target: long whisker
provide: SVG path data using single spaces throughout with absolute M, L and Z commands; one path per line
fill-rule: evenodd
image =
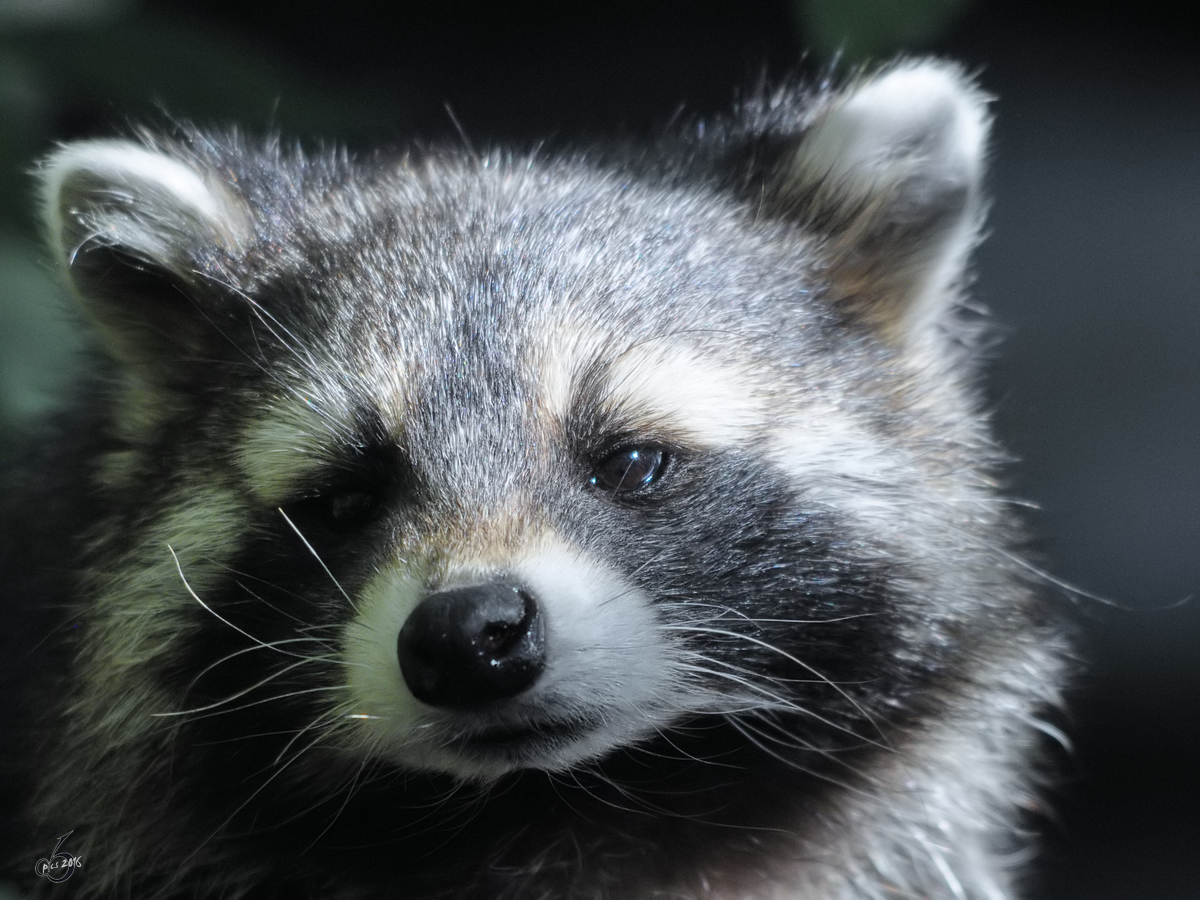
M 151 714 L 155 717 L 167 717 L 207 711 L 239 698 L 305 664 L 317 662 L 335 662 L 335 657 L 321 655 L 319 656 L 301 656 L 298 661 L 276 671 L 257 683 L 223 699 L 207 706 L 186 710 Z M 209 665 L 195 677 L 184 692 L 185 697 L 205 674 L 218 666 L 243 654 L 263 649 L 276 649 L 275 644 L 270 645 L 256 645 L 233 652 Z M 287 643 L 298 641 L 319 640 L 314 638 L 295 638 L 277 643 Z
M 150 714 L 154 717 L 172 717 L 204 713 L 208 715 L 196 715 L 195 718 L 205 718 L 212 715 L 232 713 L 268 703 L 272 703 L 292 697 L 348 689 L 346 685 L 329 685 L 297 690 L 256 700 L 239 706 L 227 709 L 217 709 L 262 687 L 291 670 L 304 664 L 299 661 L 271 675 L 255 684 L 212 704 L 187 710 Z M 321 661 L 314 658 L 313 662 Z
M 731 718 L 729 723 L 749 741 L 760 750 L 788 767 L 804 774 L 867 798 L 872 797 L 867 791 L 833 776 L 802 765 L 797 759 L 781 754 L 773 745 L 775 741 L 768 742 L 762 737 L 743 720 Z
M 183 584 L 189 595 L 207 611 L 220 621 L 262 648 L 271 649 L 284 655 L 296 656 L 306 660 L 308 657 L 281 650 L 261 640 L 230 621 L 218 613 L 201 598 L 191 586 L 183 570 L 178 555 L 169 543 L 167 547 L 172 556 L 178 573 Z
M 210 842 L 219 834 L 260 794 L 269 787 L 271 783 L 283 773 L 309 750 L 321 742 L 325 736 L 323 732 L 284 763 L 277 767 L 275 772 L 268 777 L 209 834 L 183 862 L 188 862 L 193 858 Z
M 357 613 L 361 613 L 354 601 L 344 589 L 338 580 L 322 559 L 319 554 L 299 529 L 281 508 L 277 508 L 279 513 L 303 543 L 350 606 Z
M 761 639 L 730 630 L 713 628 L 700 625 L 681 625 L 677 626 L 664 626 L 669 630 L 679 630 L 730 637 L 761 647 L 779 655 L 816 676 L 819 682 L 827 684 L 851 704 L 876 730 L 881 737 L 885 737 L 885 732 L 866 709 L 837 683 L 825 676 L 813 667 L 787 651 Z M 817 720 L 843 731 L 849 731 L 845 727 L 814 713 L 809 713 Z
M 835 624 L 862 618 L 871 618 L 878 617 L 879 613 L 860 613 L 825 619 L 807 619 L 771 618 L 752 616 L 747 612 L 722 604 L 688 601 L 676 604 L 681 608 L 690 611 L 701 609 L 714 609 L 723 615 L 729 615 L 753 624 L 819 625 L 824 624 Z

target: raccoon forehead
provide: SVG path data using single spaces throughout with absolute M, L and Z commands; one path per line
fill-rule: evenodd
M 538 367 L 538 405 L 545 414 L 560 422 L 569 420 L 585 387 L 590 387 L 599 397 L 600 413 L 645 431 L 678 438 L 681 442 L 711 448 L 725 447 L 741 442 L 765 419 L 767 392 L 763 377 L 750 367 L 666 338 L 639 343 L 614 356 L 603 353 L 604 339 L 576 329 L 568 329 L 547 347 Z M 597 367 L 601 373 L 598 385 L 586 385 Z

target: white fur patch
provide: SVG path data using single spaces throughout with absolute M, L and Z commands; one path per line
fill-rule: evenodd
M 85 681 L 100 699 L 90 698 L 91 716 L 104 711 L 105 727 L 130 728 L 134 734 L 153 724 L 150 714 L 172 711 L 150 686 L 154 683 L 141 669 L 171 654 L 169 647 L 186 638 L 181 630 L 187 617 L 180 614 L 196 606 L 222 573 L 220 567 L 235 550 L 246 515 L 235 489 L 227 485 L 214 484 L 206 487 L 191 485 L 159 523 L 153 526 L 139 545 L 129 548 L 124 563 L 113 567 L 113 575 L 97 579 L 95 606 L 100 615 L 96 626 L 105 632 L 89 640 L 88 664 L 94 675 Z
M 75 176 L 84 173 L 108 185 L 115 198 L 124 195 L 140 204 L 142 216 L 150 218 L 143 227 L 146 233 L 142 236 L 153 246 L 162 243 L 163 237 L 152 232 L 154 220 L 175 220 L 184 217 L 200 221 L 229 246 L 235 246 L 249 235 L 249 225 L 245 212 L 223 187 L 207 182 L 195 169 L 176 159 L 128 141 L 116 140 L 94 140 L 74 143 L 58 150 L 47 159 L 42 168 L 42 193 L 45 215 L 53 241 L 61 242 L 63 234 L 63 187 Z M 60 248 L 60 258 L 67 259 L 73 248 Z
M 387 752 L 405 758 L 412 746 L 420 744 L 423 707 L 407 688 L 399 667 L 397 640 L 404 622 L 426 593 L 428 578 L 424 569 L 398 562 L 378 574 L 356 600 L 354 620 L 348 626 L 342 643 L 347 679 L 353 700 L 351 716 L 356 722 L 360 738 L 370 747 L 380 746 Z
M 816 503 L 836 512 L 842 524 L 866 540 L 893 548 L 910 558 L 961 545 L 982 518 L 992 518 L 995 502 L 989 488 L 937 457 L 922 458 L 920 445 L 901 445 L 874 434 L 846 412 L 835 407 L 810 408 L 771 438 L 768 451 L 775 462 L 788 474 L 806 502 Z M 936 551 L 934 534 L 951 542 Z M 923 534 L 922 540 L 914 540 L 914 534 Z
M 981 216 L 977 197 L 988 130 L 986 97 L 953 66 L 926 61 L 899 65 L 845 94 L 820 118 L 798 147 L 784 189 L 799 196 L 810 196 L 818 209 L 858 219 L 852 229 L 845 220 L 839 224 L 849 232 L 878 230 L 881 223 L 909 227 L 928 215 L 939 225 L 908 258 L 896 258 L 892 264 L 906 285 L 899 333 L 907 336 L 927 334 L 931 320 L 942 312 L 977 237 Z M 955 219 L 938 221 L 954 206 Z
M 975 183 L 979 176 L 987 127 L 981 96 L 963 89 L 962 78 L 951 67 L 927 63 L 897 67 L 849 94 L 816 125 L 801 146 L 796 177 L 802 180 L 823 180 L 837 190 L 855 198 L 865 199 L 885 193 L 920 173 L 948 172 L 965 182 Z
M 253 491 L 266 503 L 276 503 L 285 500 L 298 483 L 333 460 L 338 445 L 351 430 L 353 424 L 338 417 L 342 405 L 323 403 L 313 400 L 315 393 L 310 390 L 274 403 L 263 414 L 248 425 L 236 457 L 237 465 L 246 476 Z
M 698 349 L 663 341 L 636 345 L 607 363 L 603 403 L 609 410 L 650 430 L 663 431 L 703 447 L 721 447 L 742 442 L 762 418 L 765 402 L 753 374 L 703 355 Z M 593 365 L 605 363 L 605 344 L 600 335 L 566 334 L 544 358 L 539 369 L 539 397 L 543 410 L 560 421 L 569 415 L 581 375 Z
M 568 322 L 558 321 L 545 341 L 545 349 L 537 365 L 538 401 L 542 413 L 547 421 L 563 421 L 568 418 L 574 405 L 576 392 L 580 386 L 580 379 L 590 366 L 603 359 L 606 346 L 606 336 L 593 330 L 583 330 Z
M 898 527 L 904 527 L 905 515 L 897 510 L 899 490 L 912 481 L 911 463 L 901 451 L 884 443 L 845 412 L 835 407 L 806 410 L 803 419 L 773 436 L 769 452 L 778 465 L 791 475 L 807 500 L 818 502 L 866 525 L 874 534 L 887 533 Z
M 740 443 L 762 419 L 763 403 L 749 374 L 704 356 L 691 348 L 665 344 L 640 345 L 621 355 L 609 369 L 607 401 L 615 410 L 662 427 L 703 446 L 720 447 Z
M 551 420 L 564 421 L 570 414 L 581 379 L 594 366 L 605 366 L 605 406 L 614 413 L 650 430 L 663 431 L 695 444 L 715 448 L 740 443 L 762 418 L 764 399 L 754 374 L 674 341 L 654 341 L 638 344 L 613 357 L 611 337 L 560 324 L 538 367 L 540 407 Z
M 550 702 L 556 712 L 601 719 L 606 726 L 571 750 L 571 756 L 557 761 L 563 767 L 645 734 L 661 716 L 678 684 L 672 652 L 648 598 L 611 568 L 550 537 L 535 552 L 515 562 L 510 572 L 537 597 L 546 617 L 547 667 L 535 688 L 538 702 Z

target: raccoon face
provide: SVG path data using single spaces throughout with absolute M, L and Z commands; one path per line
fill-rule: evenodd
M 299 751 L 486 780 L 523 767 L 557 772 L 643 746 L 689 759 L 716 722 L 771 754 L 837 766 L 850 750 L 881 744 L 921 707 L 922 688 L 956 666 L 954 582 L 931 556 L 979 549 L 961 536 L 984 527 L 967 458 L 980 452 L 966 414 L 956 381 L 939 368 L 956 283 L 974 234 L 985 119 L 980 98 L 951 68 L 902 64 L 788 120 L 786 96 L 756 112 L 720 148 L 694 147 L 690 170 L 627 177 L 577 162 L 436 157 L 381 166 L 295 158 L 209 139 L 175 147 L 99 141 L 63 148 L 45 166 L 48 219 L 63 262 L 116 363 L 114 449 L 98 476 L 122 504 L 132 546 L 119 573 L 93 584 L 98 672 L 117 657 L 139 686 L 139 715 L 171 717 L 217 744 L 219 731 L 262 739 L 254 765 L 287 766 Z

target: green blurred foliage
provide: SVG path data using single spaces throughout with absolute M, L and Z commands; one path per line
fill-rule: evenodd
M 805 40 L 816 57 L 827 61 L 837 58 L 849 64 L 860 64 L 887 58 L 901 51 L 923 49 L 970 5 L 971 0 L 794 0 L 794 7 Z
M 48 266 L 42 264 L 38 246 L 26 238 L 9 231 L 0 231 L 0 425 L 18 422 L 34 416 L 49 406 L 70 381 L 81 342 L 62 289 Z

